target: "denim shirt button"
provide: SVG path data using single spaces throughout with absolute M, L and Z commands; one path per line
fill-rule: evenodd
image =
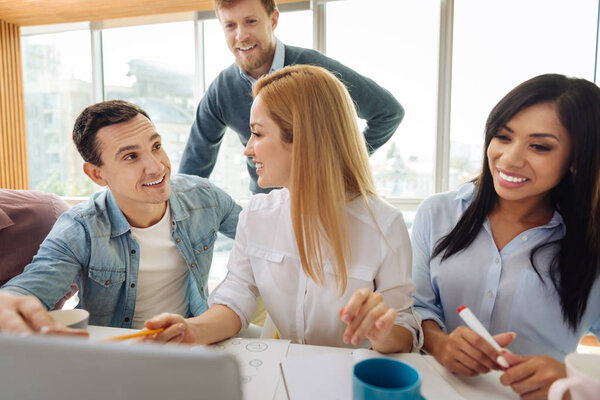
M 193 268 L 196 266 L 195 263 L 191 263 L 190 267 Z
M 130 318 L 129 317 L 125 317 L 124 320 L 125 322 L 129 322 Z
M 177 243 L 180 243 L 181 241 L 180 237 L 179 239 L 178 237 L 176 240 Z
M 208 246 L 205 245 L 203 248 L 205 251 L 208 249 Z
M 109 280 L 108 279 L 105 283 L 105 285 L 110 285 L 111 281 Z
M 130 287 L 133 288 L 135 287 L 135 283 L 131 283 Z
M 136 250 L 134 248 L 132 251 L 131 249 L 131 254 L 136 254 Z

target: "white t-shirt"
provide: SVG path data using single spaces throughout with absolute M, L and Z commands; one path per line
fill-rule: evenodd
M 187 312 L 189 299 L 188 286 L 188 269 L 185 261 L 172 239 L 170 228 L 171 214 L 169 204 L 162 219 L 154 225 L 146 228 L 139 228 L 131 227 L 132 233 L 140 248 L 140 259 L 137 283 L 137 293 L 132 327 L 138 329 L 143 328 L 144 322 L 157 314 L 164 312 L 175 313 L 185 316 Z

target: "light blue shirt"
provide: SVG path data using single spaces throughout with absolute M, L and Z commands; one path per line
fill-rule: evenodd
M 280 40 L 276 39 L 276 46 L 274 55 L 271 67 L 268 74 L 274 73 L 273 72 L 281 69 L 284 67 L 285 55 L 285 46 Z M 245 71 L 238 67 L 241 76 L 252 85 L 258 80 L 254 78 Z
M 472 201 L 475 186 L 467 183 L 456 191 L 434 195 L 425 200 L 418 209 L 412 229 L 413 279 L 417 287 L 415 308 L 424 320 L 434 320 L 444 331 L 451 332 L 460 325 L 464 325 L 457 312 L 458 307 L 464 305 L 470 308 L 492 335 L 509 331 L 517 332 L 517 337 L 508 348 L 517 354 L 545 354 L 562 361 L 566 354 L 575 351 L 580 338 L 590 330 L 598 337 L 600 332 L 600 280 L 596 280 L 589 297 L 586 310 L 576 331 L 571 330 L 563 318 L 559 298 L 548 275 L 549 265 L 556 255 L 557 246 L 550 246 L 536 253 L 536 266 L 544 278 L 544 284 L 533 269 L 530 260 L 530 251 L 543 243 L 555 241 L 563 237 L 566 229 L 562 217 L 556 211 L 548 224 L 527 230 L 518 235 L 499 252 L 493 239 L 488 218 L 471 246 L 440 263 L 441 255 L 429 260 L 434 248 L 440 239 L 450 232 Z

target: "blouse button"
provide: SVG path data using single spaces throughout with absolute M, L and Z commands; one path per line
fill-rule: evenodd
M 500 263 L 500 259 L 498 258 L 496 258 L 495 263 L 498 264 Z
M 524 241 L 528 240 L 528 237 L 526 236 L 522 236 L 522 240 Z
M 488 291 L 487 295 L 489 296 L 487 297 L 491 297 L 489 298 L 493 297 L 493 293 L 490 289 L 490 291 Z

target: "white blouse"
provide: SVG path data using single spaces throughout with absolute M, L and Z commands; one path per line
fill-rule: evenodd
M 342 336 L 346 326 L 339 318 L 338 311 L 344 306 L 355 291 L 365 287 L 382 294 L 387 305 L 397 310 L 395 324 L 406 328 L 413 333 L 413 351 L 419 349 L 423 343 L 419 316 L 413 310 L 415 287 L 411 279 L 411 249 L 408 233 L 400 211 L 378 198 L 370 198 L 370 206 L 379 229 L 375 224 L 366 206 L 360 197 L 348 203 L 346 207 L 348 213 L 347 226 L 351 252 L 349 261 L 347 290 L 340 296 L 335 284 L 334 268 L 328 260 L 325 265 L 326 279 L 325 287 L 320 286 L 309 278 L 302 270 L 291 220 L 289 192 L 286 188 L 268 193 L 255 195 L 240 214 L 234 246 L 229 259 L 227 276 L 209 297 L 209 305 L 222 304 L 232 309 L 241 318 L 243 330 L 247 327 L 255 308 L 255 297 L 261 296 L 280 337 L 298 343 L 344 347 L 355 347 L 342 342 Z M 357 347 L 370 347 L 369 341 L 365 340 Z

